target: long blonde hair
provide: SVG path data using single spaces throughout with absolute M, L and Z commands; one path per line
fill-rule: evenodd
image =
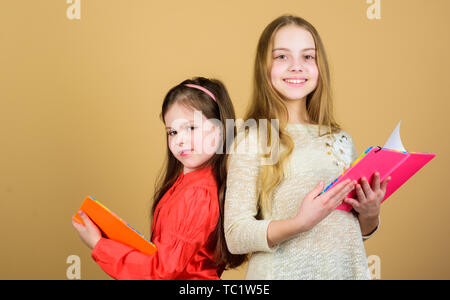
M 316 47 L 316 62 L 319 72 L 319 76 L 316 89 L 307 96 L 306 103 L 307 112 L 311 123 L 319 125 L 319 136 L 321 125 L 329 129 L 323 135 L 337 132 L 341 129 L 333 117 L 333 107 L 330 83 L 330 74 L 327 59 L 322 41 L 316 29 L 308 22 L 302 18 L 290 15 L 283 15 L 271 22 L 263 31 L 258 43 L 254 67 L 253 90 L 250 103 L 244 118 L 246 120 L 252 119 L 257 120 L 265 119 L 268 124 L 271 119 L 278 119 L 279 125 L 279 145 L 284 147 L 284 151 L 280 152 L 275 164 L 264 164 L 259 179 L 261 190 L 259 196 L 259 216 L 263 218 L 271 214 L 273 190 L 280 184 L 283 179 L 285 165 L 294 148 L 294 142 L 285 129 L 288 122 L 288 111 L 283 99 L 273 88 L 270 79 L 270 71 L 272 60 L 272 52 L 274 37 L 279 29 L 288 25 L 296 25 L 310 32 L 314 39 Z M 269 146 L 274 144 L 269 144 L 272 138 L 270 127 L 267 132 Z

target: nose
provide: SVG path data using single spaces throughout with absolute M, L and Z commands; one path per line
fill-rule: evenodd
M 181 130 L 176 136 L 175 140 L 175 144 L 178 146 L 180 146 L 184 145 L 185 141 L 183 132 Z
M 296 72 L 303 72 L 304 68 L 303 64 L 301 60 L 294 59 L 293 61 L 292 59 L 292 63 L 289 67 L 289 71 Z
M 191 132 L 186 130 L 179 130 L 177 134 L 174 142 L 178 147 L 182 147 L 183 145 L 191 143 L 190 142 L 191 136 Z

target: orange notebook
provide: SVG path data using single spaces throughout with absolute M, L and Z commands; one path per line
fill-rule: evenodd
M 90 218 L 103 232 L 108 238 L 122 243 L 134 248 L 145 254 L 152 255 L 157 251 L 156 246 L 147 239 L 140 233 L 103 205 L 92 197 L 86 197 L 79 210 L 84 211 Z M 76 213 L 72 218 L 78 223 L 85 225 L 80 216 Z

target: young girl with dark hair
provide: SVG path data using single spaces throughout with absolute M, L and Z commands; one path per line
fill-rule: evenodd
M 153 219 L 151 240 L 157 247 L 156 254 L 149 256 L 121 243 L 102 237 L 100 231 L 85 214 L 81 214 L 86 226 L 73 223 L 82 239 L 92 249 L 92 257 L 107 274 L 117 279 L 219 279 L 224 269 L 240 265 L 246 256 L 230 254 L 226 246 L 223 228 L 223 205 L 227 172 L 227 139 L 234 137 L 234 123 L 225 121 L 235 119 L 234 109 L 226 88 L 219 80 L 198 77 L 191 80 L 186 80 L 174 87 L 167 93 L 162 106 L 161 118 L 165 125 L 167 136 L 167 159 L 156 185 L 152 210 Z

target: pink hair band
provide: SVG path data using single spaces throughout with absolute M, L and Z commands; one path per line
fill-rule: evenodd
M 198 89 L 204 92 L 210 96 L 216 103 L 217 101 L 215 97 L 214 94 L 207 89 L 199 85 L 193 84 L 185 84 L 185 86 L 186 86 Z

